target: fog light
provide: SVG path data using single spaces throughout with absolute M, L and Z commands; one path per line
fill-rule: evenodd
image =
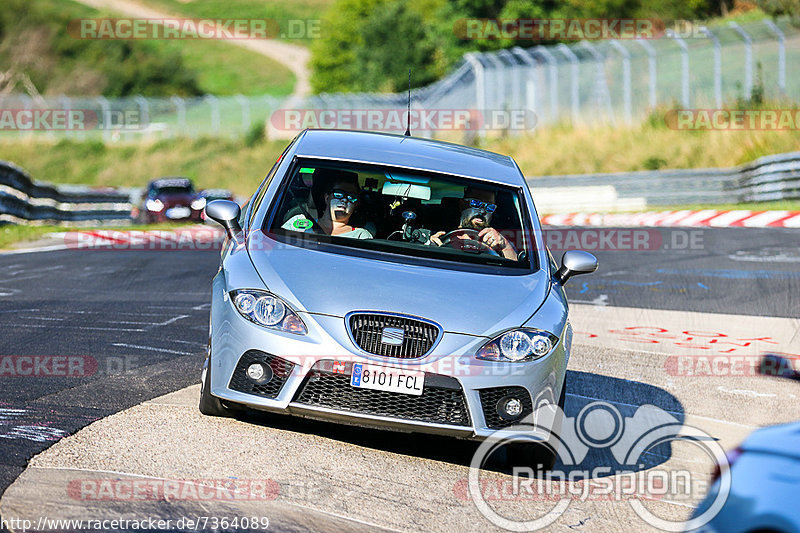
M 253 363 L 248 366 L 246 372 L 248 377 L 254 381 L 261 382 L 270 380 L 272 376 L 271 373 L 271 369 L 268 370 L 265 366 L 260 363 Z
M 500 399 L 497 404 L 497 412 L 500 417 L 505 420 L 512 420 L 517 418 L 521 415 L 523 408 L 522 402 L 519 398 L 507 396 Z

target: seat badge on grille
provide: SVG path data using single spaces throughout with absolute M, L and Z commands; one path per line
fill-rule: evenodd
M 404 338 L 405 332 L 402 328 L 386 327 L 382 329 L 381 341 L 382 343 L 392 345 L 402 345 Z

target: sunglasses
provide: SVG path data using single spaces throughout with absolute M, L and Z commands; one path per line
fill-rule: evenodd
M 493 213 L 496 209 L 496 204 L 489 203 L 485 202 L 475 199 L 469 199 L 465 198 L 464 200 L 468 202 L 470 207 L 475 208 L 484 208 L 487 213 Z
M 354 204 L 358 202 L 358 197 L 341 190 L 333 190 L 331 193 L 333 198 L 339 200 L 345 199 L 350 203 Z

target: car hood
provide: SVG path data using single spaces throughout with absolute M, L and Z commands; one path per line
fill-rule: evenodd
M 548 293 L 550 280 L 548 274 L 541 270 L 525 275 L 496 275 L 426 267 L 362 258 L 271 242 L 275 243 L 268 251 L 250 244 L 249 251 L 254 265 L 269 290 L 286 300 L 298 310 L 341 317 L 352 311 L 367 310 L 397 313 L 421 317 L 437 322 L 448 332 L 485 336 L 492 335 L 501 330 L 522 325 L 541 305 Z

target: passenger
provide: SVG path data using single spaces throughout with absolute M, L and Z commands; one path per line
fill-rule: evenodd
M 283 224 L 282 228 L 296 231 L 322 233 L 334 236 L 362 239 L 372 239 L 373 235 L 368 229 L 351 226 L 349 222 L 357 207 L 360 189 L 356 178 L 353 173 L 353 179 L 341 178 L 334 179 L 322 198 L 322 205 L 318 206 L 318 218 L 314 221 L 307 212 L 293 216 Z
M 464 196 L 459 203 L 461 211 L 458 229 L 471 230 L 475 231 L 478 235 L 465 233 L 455 234 L 453 238 L 477 240 L 493 250 L 501 256 L 513 260 L 518 260 L 517 252 L 508 240 L 498 231 L 490 226 L 493 213 L 496 208 L 496 193 L 492 190 L 468 186 L 465 190 Z M 431 242 L 439 246 L 443 245 L 441 237 L 448 232 L 440 231 L 431 236 Z

